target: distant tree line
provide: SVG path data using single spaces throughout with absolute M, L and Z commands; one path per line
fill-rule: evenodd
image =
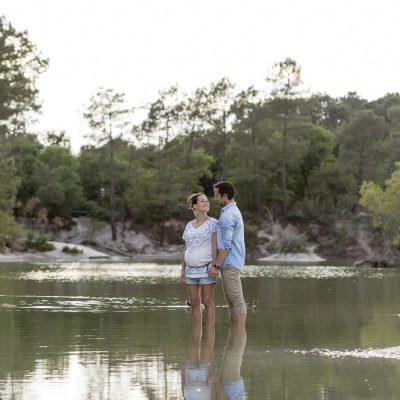
M 400 216 L 398 167 L 400 159 L 400 93 L 391 93 L 370 102 L 351 92 L 337 99 L 326 94 L 302 92 L 301 66 L 289 58 L 275 64 L 266 80 L 270 87 L 268 91 L 254 87 L 238 92 L 227 77 L 191 93 L 184 93 L 176 86 L 160 91 L 157 99 L 146 107 L 135 108 L 126 103 L 124 94 L 103 87 L 89 100 L 83 115 L 88 124 L 87 136 L 90 144 L 82 147 L 78 155 L 73 154 L 65 132 L 44 132 L 39 135 L 30 132 L 29 122 L 40 108 L 35 79 L 48 68 L 48 62 L 31 42 L 26 32 L 17 32 L 5 18 L 0 17 L 0 218 L 0 245 L 20 234 L 14 222 L 15 217 L 24 218 L 28 225 L 48 224 L 57 229 L 69 223 L 74 213 L 84 213 L 95 219 L 109 220 L 114 240 L 117 236 L 116 223 L 160 224 L 161 229 L 169 219 L 187 217 L 185 200 L 188 193 L 200 190 L 211 196 L 213 182 L 230 179 L 238 189 L 237 200 L 244 213 L 255 221 L 268 217 L 324 220 L 354 213 L 361 205 L 370 210 L 376 225 L 381 227 L 392 244 L 399 243 Z M 392 198 L 384 202 L 382 196 L 391 194 Z M 136 115 L 144 115 L 139 124 Z

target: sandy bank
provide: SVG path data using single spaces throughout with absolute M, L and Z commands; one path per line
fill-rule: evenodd
M 49 242 L 54 245 L 55 249 L 48 252 L 15 252 L 7 254 L 0 254 L 0 262 L 25 262 L 56 261 L 81 261 L 104 260 L 122 260 L 124 257 L 119 257 L 111 256 L 105 253 L 103 253 L 82 245 L 59 242 Z M 61 250 L 67 245 L 70 249 L 77 248 L 80 252 L 75 255 L 66 253 Z

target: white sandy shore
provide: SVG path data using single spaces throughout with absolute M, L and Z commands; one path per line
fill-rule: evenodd
M 266 261 L 287 262 L 321 262 L 326 261 L 325 259 L 315 254 L 305 253 L 277 253 L 279 254 L 274 254 L 267 257 L 260 258 L 257 260 L 262 261 Z
M 61 242 L 57 242 L 51 241 L 55 248 L 54 250 L 47 252 L 16 252 L 5 254 L 0 254 L 0 263 L 17 262 L 67 262 L 76 261 L 80 262 L 89 261 L 126 261 L 130 260 L 134 262 L 142 262 L 158 260 L 167 261 L 179 261 L 181 256 L 180 252 L 172 251 L 154 251 L 148 254 L 140 253 L 134 254 L 130 257 L 126 257 L 117 255 L 112 255 L 104 253 L 83 245 Z M 62 252 L 62 250 L 66 245 L 71 249 L 76 248 L 82 252 L 74 255 Z
M 7 254 L 0 254 L 0 262 L 26 262 L 49 261 L 78 261 L 101 260 L 120 260 L 124 257 L 114 257 L 82 245 L 59 242 L 49 242 L 54 245 L 55 249 L 48 252 L 15 252 Z M 76 248 L 82 252 L 75 255 L 62 252 L 62 250 L 66 245 L 71 249 Z

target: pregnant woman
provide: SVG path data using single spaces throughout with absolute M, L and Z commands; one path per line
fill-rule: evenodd
M 202 320 L 201 303 L 205 306 L 207 324 L 214 324 L 215 320 L 214 292 L 215 278 L 209 276 L 208 272 L 214 263 L 217 251 L 216 234 L 217 220 L 208 216 L 209 206 L 208 198 L 202 193 L 197 193 L 189 196 L 187 201 L 195 216 L 195 219 L 187 223 L 183 235 L 185 246 L 182 259 L 181 281 L 186 284 L 192 311 L 193 324 L 200 324 Z

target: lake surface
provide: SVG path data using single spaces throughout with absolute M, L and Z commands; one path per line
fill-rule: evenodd
M 230 327 L 220 284 L 216 288 L 217 313 L 215 330 L 204 327 L 202 332 L 192 331 L 191 314 L 187 307 L 185 285 L 178 283 L 179 265 L 148 263 L 66 263 L 62 264 L 0 264 L 0 400 L 56 400 L 182 399 L 186 396 L 195 399 L 228 398 L 261 399 L 400 399 L 400 269 L 360 269 L 336 266 L 317 266 L 259 265 L 247 266 L 242 279 L 247 301 L 258 300 L 257 306 L 250 309 L 245 332 L 235 332 Z

